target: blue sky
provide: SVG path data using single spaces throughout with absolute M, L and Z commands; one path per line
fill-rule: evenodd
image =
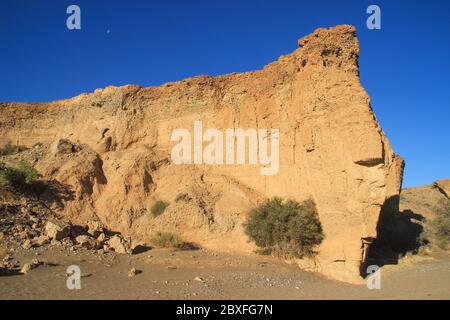
M 371 97 L 373 109 L 396 152 L 406 159 L 404 186 L 424 185 L 442 178 L 450 178 L 450 35 L 450 1 L 338 1 L 204 0 L 148 0 L 107 1 L 101 0 L 48 1 L 2 0 L 0 4 L 0 101 L 47 101 L 70 97 L 109 85 L 137 84 L 144 86 L 152 86 L 201 74 L 216 75 L 257 69 L 296 48 L 297 39 L 319 27 L 327 27 L 344 23 L 356 25 L 361 46 L 360 69 L 362 82 Z M 382 15 L 382 30 L 368 30 L 366 26 L 366 8 L 371 4 L 380 5 Z M 81 7 L 81 30 L 71 31 L 66 28 L 66 9 L 71 3 Z

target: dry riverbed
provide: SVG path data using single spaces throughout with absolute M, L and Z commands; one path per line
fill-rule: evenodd
M 112 252 L 101 255 L 87 251 L 72 252 L 61 248 L 39 248 L 32 250 L 18 250 L 8 258 L 19 265 L 39 261 L 39 265 L 25 274 L 12 272 L 0 275 L 0 299 L 7 299 L 390 299 L 450 299 L 450 256 L 443 254 L 410 264 L 406 263 L 396 266 L 387 266 L 382 269 L 382 286 L 380 290 L 370 290 L 364 285 L 352 285 L 326 279 L 318 274 L 302 271 L 297 267 L 269 257 L 259 256 L 239 256 L 203 250 L 176 251 L 165 249 L 153 249 L 134 255 L 118 255 Z M 69 290 L 66 285 L 67 276 L 66 272 L 69 265 L 78 265 L 81 271 L 81 290 Z

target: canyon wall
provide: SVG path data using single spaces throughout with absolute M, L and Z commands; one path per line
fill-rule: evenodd
M 162 230 L 175 231 L 186 239 L 217 250 L 251 252 L 255 249 L 243 232 L 242 224 L 250 208 L 268 197 L 277 196 L 301 201 L 311 197 L 316 203 L 326 238 L 318 249 L 318 254 L 310 267 L 332 278 L 356 283 L 360 278 L 360 267 L 369 245 L 375 237 L 380 210 L 387 201 L 398 196 L 402 183 L 403 160 L 395 154 L 371 110 L 370 99 L 360 83 L 358 66 L 359 46 L 353 26 L 342 25 L 327 29 L 319 29 L 298 41 L 300 48 L 257 71 L 213 77 L 200 76 L 156 87 L 145 88 L 136 86 L 110 87 L 69 99 L 46 103 L 0 103 L 0 146 L 8 141 L 31 148 L 35 167 L 48 179 L 56 179 L 74 190 L 74 198 L 65 200 L 64 207 L 55 208 L 61 213 L 80 223 L 96 220 L 110 228 L 131 236 L 138 241 L 147 241 L 154 232 Z M 185 128 L 192 132 L 194 121 L 201 121 L 204 128 L 230 129 L 279 129 L 280 159 L 279 172 L 274 175 L 260 175 L 260 165 L 177 165 L 172 162 L 171 150 L 175 143 L 170 138 L 174 129 Z M 157 199 L 171 203 L 163 215 L 154 218 L 148 211 Z M 181 194 L 190 201 L 179 201 Z

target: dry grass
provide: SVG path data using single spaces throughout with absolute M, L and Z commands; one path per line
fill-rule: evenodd
M 9 186 L 19 190 L 32 186 L 36 182 L 39 177 L 38 172 L 28 163 L 24 161 L 20 161 L 17 165 L 13 167 L 7 166 L 4 163 L 0 162 L 0 186 L 4 187 Z
M 25 150 L 25 148 L 21 146 L 14 145 L 10 142 L 8 142 L 5 146 L 1 147 L 0 148 L 0 156 L 8 155 L 20 152 L 24 150 Z
M 437 211 L 437 215 L 434 219 L 430 221 L 429 226 L 431 229 L 431 233 L 435 240 L 437 246 L 444 250 L 447 249 L 450 243 L 450 200 L 446 200 L 441 203 L 441 207 Z
M 184 244 L 184 243 L 176 234 L 169 232 L 157 232 L 151 240 L 152 244 L 156 246 L 156 247 L 165 248 L 182 248 Z

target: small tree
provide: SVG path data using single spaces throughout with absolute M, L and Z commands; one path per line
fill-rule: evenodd
M 300 257 L 314 255 L 314 247 L 322 242 L 324 237 L 320 221 L 319 221 L 315 205 L 312 200 L 307 201 L 300 203 L 290 200 L 284 202 L 279 198 L 272 198 L 251 211 L 244 226 L 247 235 L 261 248 L 260 252 L 288 257 Z

